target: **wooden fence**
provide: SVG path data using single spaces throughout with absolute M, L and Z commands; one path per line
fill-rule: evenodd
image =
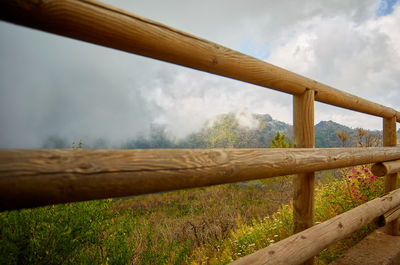
M 347 93 L 211 42 L 111 6 L 91 0 L 67 0 L 63 1 L 49 0 L 0 0 L 0 19 L 13 23 L 153 58 L 250 83 L 293 95 L 294 149 L 221 149 L 199 150 L 0 150 L 0 211 L 58 203 L 133 195 L 234 182 L 292 174 L 298 174 L 294 179 L 294 211 L 295 235 L 237 261 L 236 264 L 287 264 L 312 263 L 312 257 L 330 244 L 346 236 L 378 216 L 386 217 L 388 234 L 398 234 L 397 208 L 400 204 L 400 191 L 396 191 L 399 162 L 386 162 L 400 159 L 400 149 L 396 147 L 396 122 L 400 122 L 400 113 L 392 109 Z M 352 166 L 371 163 L 382 163 L 374 167 L 380 175 L 385 175 L 385 191 L 388 195 L 369 202 L 319 225 L 314 226 L 314 171 Z M 316 149 L 314 137 L 314 101 L 317 101 L 383 118 L 383 148 L 346 148 Z

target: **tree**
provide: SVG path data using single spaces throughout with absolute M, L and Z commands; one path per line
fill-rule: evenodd
M 291 148 L 293 145 L 291 140 L 290 139 L 286 139 L 286 136 L 282 134 L 282 136 L 278 130 L 276 134 L 274 137 L 271 141 L 271 146 L 270 144 L 269 148 Z
M 342 147 L 345 147 L 346 143 L 349 138 L 349 134 L 345 131 L 343 130 L 339 130 L 338 132 L 337 130 L 337 135 L 339 139 L 340 139 L 342 143 Z
M 281 176 L 273 178 L 273 181 L 279 194 L 279 200 L 282 204 L 285 200 L 285 193 L 289 190 L 292 185 L 292 180 L 291 176 Z M 293 145 L 291 140 L 290 139 L 286 139 L 286 135 L 281 135 L 278 130 L 275 136 L 271 141 L 271 146 L 270 144 L 269 148 L 291 148 Z
M 361 128 L 358 128 L 356 129 L 357 133 L 357 146 L 360 147 L 373 147 L 382 146 L 382 142 L 381 135 L 379 135 L 379 134 L 375 136 L 371 135 L 368 131 Z

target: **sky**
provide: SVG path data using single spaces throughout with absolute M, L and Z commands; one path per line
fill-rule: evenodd
M 180 139 L 202 127 L 206 121 L 219 114 L 231 112 L 238 113 L 240 117 L 251 117 L 250 113 L 268 113 L 275 119 L 292 124 L 292 96 L 281 92 L 115 50 L 6 23 L 0 21 L 0 148 L 40 148 L 50 139 L 63 139 L 69 142 L 82 140 L 89 145 L 95 146 L 97 142 L 106 142 L 111 147 L 117 147 L 134 137 L 147 135 L 153 124 L 164 126 L 171 136 Z M 400 110 L 400 4 L 392 0 L 340 0 L 322 1 L 318 0 L 296 1 L 282 0 L 278 1 L 266 0 L 238 1 L 227 0 L 211 1 L 145 0 L 106 0 L 107 3 L 209 40 L 369 100 Z M 315 103 L 315 122 L 330 120 L 355 128 L 381 129 L 383 119 L 319 103 Z M 248 121 L 242 120 L 243 126 L 251 126 Z

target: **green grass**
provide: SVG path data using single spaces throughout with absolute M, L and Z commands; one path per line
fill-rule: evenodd
M 1 243 L 0 252 L 0 264 L 7 264 L 124 264 L 129 263 L 132 253 L 128 248 L 136 242 L 128 239 L 133 229 L 134 219 L 120 218 L 118 214 L 110 210 L 112 204 L 110 200 L 97 201 L 85 202 L 43 207 L 25 210 L 5 212 L 0 214 Z
M 260 249 L 291 235 L 293 229 L 292 206 L 290 199 L 290 185 L 281 185 L 285 178 L 275 181 L 256 181 L 241 186 L 234 184 L 142 196 L 127 200 L 104 200 L 66 204 L 0 213 L 0 264 L 224 264 Z M 359 167 L 351 170 L 343 171 L 343 179 L 319 185 L 316 190 L 315 216 L 316 222 L 321 222 L 348 210 L 378 196 L 382 195 L 383 181 L 373 176 L 367 167 Z M 317 264 L 327 264 L 374 229 L 371 224 L 322 252 L 317 258 Z M 275 191 L 276 186 L 287 189 Z

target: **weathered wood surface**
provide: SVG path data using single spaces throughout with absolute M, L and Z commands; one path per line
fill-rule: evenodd
M 293 185 L 293 200 L 294 233 L 297 233 L 313 226 L 314 222 L 314 193 L 315 173 L 313 172 L 297 174 L 294 178 Z M 314 108 L 314 90 L 307 89 L 302 95 L 293 95 L 293 123 L 294 145 L 295 148 L 315 148 Z M 313 257 L 304 263 L 304 265 L 313 265 Z
M 380 148 L 337 148 L 315 149 L 286 148 L 282 149 L 168 149 L 146 150 L 0 150 L 0 210 L 37 206 L 58 203 L 135 195 L 195 187 L 227 183 L 301 173 L 400 159 L 400 148 L 394 147 L 384 147 Z
M 400 218 L 400 206 L 398 206 L 394 208 L 385 213 L 378 218 L 377 223 L 380 226 L 384 226 L 389 223 L 399 218 Z
M 285 239 L 256 252 L 231 263 L 233 265 L 242 265 L 246 264 L 259 265 L 293 265 L 302 263 L 311 257 L 316 255 L 322 250 L 337 241 L 344 238 L 370 222 L 377 217 L 400 204 L 400 188 L 380 198 L 375 199 L 331 219 Z
M 373 174 L 381 177 L 390 174 L 392 174 L 400 172 L 400 160 L 394 160 L 396 161 L 391 161 L 378 163 L 373 165 L 371 169 Z
M 81 40 L 165 61 L 219 75 L 228 77 L 292 94 L 299 95 L 305 92 L 307 88 L 316 91 L 315 99 L 321 102 L 377 116 L 389 118 L 395 116 L 400 122 L 400 113 L 391 108 L 383 106 L 339 90 L 249 56 L 156 22 L 141 17 L 126 11 L 93 0 L 66 0 L 62 1 L 54 0 L 39 1 L 35 0 L 0 0 L 0 19 L 14 23 Z
M 396 146 L 397 144 L 396 117 L 392 117 L 390 118 L 383 118 L 383 146 Z M 397 189 L 398 185 L 398 180 L 397 173 L 389 174 L 385 175 L 384 184 L 385 194 L 393 190 Z M 386 225 L 386 232 L 390 235 L 400 235 L 399 228 L 400 223 L 398 219 L 394 220 Z

